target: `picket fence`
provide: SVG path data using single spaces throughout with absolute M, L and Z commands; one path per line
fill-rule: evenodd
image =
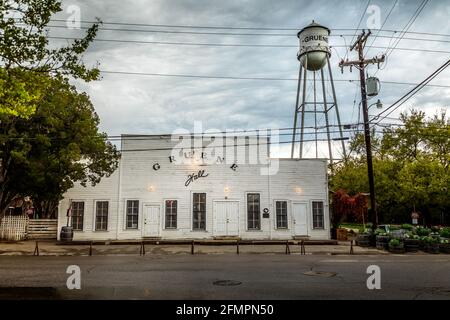
M 0 239 L 5 240 L 12 241 L 16 241 L 25 240 L 27 236 L 28 216 L 5 216 L 1 218 L 0 227 Z

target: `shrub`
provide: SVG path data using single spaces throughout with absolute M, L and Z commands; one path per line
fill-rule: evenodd
M 424 236 L 423 238 L 422 236 L 420 240 L 425 244 L 429 245 L 439 243 L 439 239 L 434 237 L 428 236 Z
M 414 227 L 410 224 L 402 224 L 401 229 L 408 230 L 406 231 L 411 231 L 413 228 Z
M 389 246 L 394 247 L 400 247 L 401 245 L 401 243 L 399 239 L 391 239 L 389 243 Z
M 407 239 L 419 239 L 420 237 L 412 232 L 413 231 L 408 231 L 404 234 L 404 238 Z
M 431 233 L 431 230 L 427 228 L 423 227 L 420 227 L 420 226 L 415 229 L 415 232 L 417 235 L 422 237 L 427 236 Z
M 388 234 L 384 229 L 378 228 L 375 231 L 375 235 L 380 236 L 387 236 Z
M 450 228 L 446 227 L 448 228 L 443 228 L 440 232 L 440 237 L 445 238 L 450 238 Z

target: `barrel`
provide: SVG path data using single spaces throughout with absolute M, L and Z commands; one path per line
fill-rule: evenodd
M 388 236 L 382 236 L 378 235 L 377 237 L 376 235 L 376 248 L 379 250 L 387 250 L 388 248 L 388 244 L 390 240 L 390 237 Z
M 440 244 L 439 249 L 440 247 L 440 251 L 441 253 L 450 254 L 450 244 L 446 243 L 448 244 Z
M 60 233 L 60 241 L 65 242 L 69 242 L 73 240 L 73 228 L 71 227 L 63 226 Z
M 389 249 L 389 252 L 396 254 L 401 254 L 405 253 L 405 248 L 402 246 L 397 247 L 389 246 L 388 251 Z
M 405 239 L 404 242 L 406 252 L 417 252 L 419 249 L 419 245 L 420 241 L 416 239 Z
M 439 245 L 438 243 L 434 244 L 435 243 L 431 244 L 426 244 L 424 250 L 425 252 L 433 254 L 438 254 L 440 252 Z
M 371 245 L 371 235 L 367 234 L 361 234 L 357 236 L 356 242 L 358 246 L 363 247 L 370 247 Z

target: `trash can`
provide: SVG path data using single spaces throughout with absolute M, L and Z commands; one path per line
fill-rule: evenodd
M 60 233 L 60 241 L 65 242 L 69 242 L 73 240 L 73 227 L 63 226 Z

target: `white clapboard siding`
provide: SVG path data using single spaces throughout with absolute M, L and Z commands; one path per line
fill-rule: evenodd
M 28 216 L 6 216 L 1 219 L 0 226 L 0 239 L 10 241 L 18 241 L 26 239 L 27 233 Z
M 30 219 L 28 224 L 27 237 L 29 239 L 44 239 L 48 240 L 57 238 L 57 233 L 58 219 Z
M 122 153 L 119 169 L 110 177 L 104 178 L 96 187 L 76 185 L 66 193 L 59 207 L 58 230 L 67 223 L 66 211 L 71 201 L 84 201 L 84 213 L 83 230 L 74 231 L 74 240 L 141 239 L 143 236 L 143 214 L 145 205 L 159 205 L 161 210 L 160 228 L 162 239 L 198 239 L 213 238 L 214 221 L 213 208 L 214 201 L 225 200 L 239 202 L 239 236 L 243 239 L 291 239 L 294 235 L 292 212 L 293 204 L 299 202 L 306 204 L 308 213 L 307 223 L 309 236 L 313 239 L 329 239 L 330 233 L 327 176 L 327 159 L 269 159 L 263 147 L 259 154 L 263 161 L 253 164 L 239 162 L 236 170 L 231 169 L 233 154 L 228 153 L 234 149 L 229 147 L 222 153 L 226 159 L 224 163 L 217 162 L 199 165 L 193 163 L 185 164 L 171 162 L 169 157 L 173 155 L 170 148 L 180 148 L 179 141 L 171 141 L 170 136 L 147 139 L 123 139 L 121 149 L 130 151 Z M 270 218 L 261 218 L 261 230 L 249 231 L 247 227 L 247 193 L 260 193 L 261 209 L 268 208 L 270 212 Z M 196 231 L 192 230 L 192 194 L 197 192 L 206 193 L 206 231 Z M 109 201 L 108 231 L 95 231 L 95 201 Z M 177 229 L 164 229 L 164 204 L 167 199 L 177 200 Z M 127 229 L 125 221 L 127 200 L 139 200 L 138 229 Z M 275 200 L 287 201 L 288 229 L 276 229 Z M 323 229 L 313 229 L 311 201 L 322 201 L 324 205 L 324 219 L 325 225 Z M 208 176 L 194 181 L 186 188 L 185 183 L 188 175 L 198 172 L 203 169 Z M 277 174 L 268 176 L 261 174 L 261 169 L 268 167 L 267 160 L 273 168 L 278 166 Z M 244 152 L 247 157 L 257 153 L 246 146 Z M 246 142 L 239 141 L 236 145 L 241 145 Z

